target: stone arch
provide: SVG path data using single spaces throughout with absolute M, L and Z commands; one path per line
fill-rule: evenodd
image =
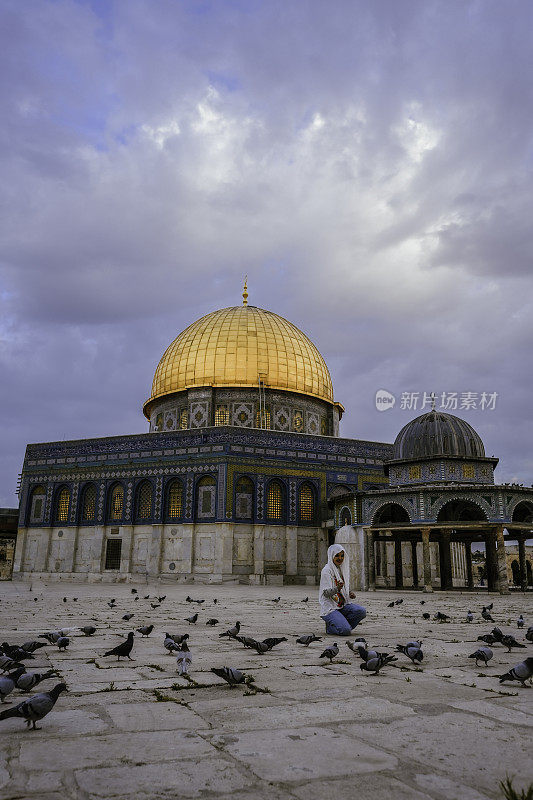
M 525 522 L 529 523 L 533 522 L 533 502 L 525 500 L 517 500 L 512 508 L 511 517 L 512 522 Z
M 411 524 L 411 518 L 408 509 L 403 503 L 398 501 L 392 502 L 389 501 L 379 506 L 374 512 L 372 518 L 372 525 L 379 525 L 401 523 L 406 523 Z
M 340 509 L 339 514 L 339 524 L 340 528 L 347 526 L 352 526 L 352 513 L 350 508 L 345 505 Z
M 470 497 L 457 496 L 450 498 L 443 498 L 441 502 L 435 507 L 435 518 L 437 522 L 452 521 L 488 521 L 490 514 L 490 510 L 486 503 L 477 498 L 473 499 Z

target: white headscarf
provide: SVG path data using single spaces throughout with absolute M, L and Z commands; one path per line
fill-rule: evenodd
M 322 593 L 324 589 L 334 588 L 337 581 L 345 583 L 340 591 L 346 603 L 350 603 L 349 590 L 349 570 L 348 555 L 344 547 L 339 544 L 333 544 L 328 549 L 328 563 L 323 569 L 321 574 L 320 593 L 320 598 L 322 601 Z M 337 567 L 333 561 L 333 557 L 341 552 L 345 553 L 342 567 Z M 338 607 L 335 602 L 334 607 Z

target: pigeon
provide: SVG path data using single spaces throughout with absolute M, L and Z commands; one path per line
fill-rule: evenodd
M 520 629 L 524 627 L 525 622 L 522 614 L 521 613 L 519 617 L 517 620 L 517 627 Z
M 272 599 L 272 602 L 277 603 L 279 603 L 281 599 L 281 597 L 279 596 L 276 598 Z
M 193 602 L 192 598 L 189 596 L 186 597 L 186 602 L 190 602 L 189 603 Z
M 52 644 L 56 644 L 57 640 L 66 633 L 60 630 L 56 631 L 50 632 L 40 635 L 39 638 L 44 638 Z
M 96 632 L 96 628 L 94 626 L 88 625 L 89 626 L 84 626 L 80 628 L 80 631 L 86 636 L 92 636 Z
M 472 623 L 474 618 L 474 616 L 471 610 L 470 609 L 467 613 L 466 618 L 467 623 Z
M 67 597 L 63 597 L 63 603 L 67 603 L 68 602 Z
M 499 640 L 491 634 L 485 634 L 487 635 L 478 636 L 477 639 L 478 641 L 482 641 L 487 644 L 492 645 L 498 642 Z
M 304 635 L 295 640 L 296 642 L 303 645 L 307 647 L 313 642 L 318 641 L 322 641 L 322 637 L 317 637 L 312 634 Z
M 139 600 L 139 596 L 137 595 L 134 597 L 134 601 L 138 601 Z
M 56 674 L 55 670 L 51 669 L 43 673 L 25 672 L 20 676 L 16 682 L 16 688 L 22 691 L 28 691 L 32 689 L 44 680 L 50 678 Z
M 161 603 L 166 599 L 166 595 L 164 596 L 162 596 L 157 598 L 159 603 Z
M 194 624 L 197 622 L 198 618 L 198 613 L 195 613 L 195 614 L 185 619 L 184 621 L 186 621 L 190 624 Z
M 326 647 L 325 649 L 319 657 L 320 658 L 325 658 L 329 659 L 330 664 L 334 658 L 338 655 L 339 651 L 338 645 L 335 641 L 332 646 Z
M 210 668 L 213 673 L 227 682 L 231 688 L 239 684 L 249 684 L 253 682 L 253 678 L 250 676 L 246 676 L 244 673 L 237 669 L 229 667 L 224 667 L 220 668 Z
M 15 660 L 21 661 L 26 660 L 33 660 L 35 657 L 30 653 L 26 651 L 22 648 L 17 646 L 12 646 L 5 642 L 1 644 L 4 654 Z
M 533 626 L 530 626 L 527 631 L 525 635 L 526 640 L 533 642 Z
M 502 642 L 503 638 L 503 633 L 499 627 L 494 627 L 491 632 L 497 642 Z
M 257 640 L 251 637 L 242 635 L 237 635 L 234 639 L 245 646 L 243 647 L 252 648 L 257 644 Z
M 257 640 L 252 640 L 251 645 L 250 645 L 252 649 L 255 649 L 258 654 L 261 655 L 267 652 L 270 648 L 268 645 L 263 642 L 255 641 Z
M 131 591 L 132 594 L 137 594 L 138 592 L 138 590 L 134 588 L 132 588 Z
M 167 633 L 165 633 L 165 638 L 163 644 L 165 648 L 170 655 L 172 652 L 177 652 L 180 648 L 180 647 L 171 636 Z
M 27 652 L 32 653 L 41 648 L 47 646 L 45 642 L 32 641 L 28 641 L 21 646 L 23 650 Z
M 160 607 L 160 603 L 152 603 L 150 604 L 152 608 L 152 609 L 156 609 L 156 608 Z
M 272 649 L 279 644 L 285 641 L 287 641 L 287 637 L 267 637 L 266 639 L 262 640 L 262 643 L 267 645 L 269 649 Z
M 154 626 L 152 625 L 146 625 L 148 626 L 143 626 L 135 630 L 139 633 L 144 637 L 146 637 L 150 635 L 150 634 L 153 630 Z
M 182 645 L 180 650 L 176 651 L 177 662 L 179 674 L 183 675 L 188 673 L 188 669 L 192 661 L 192 658 L 186 641 L 183 641 Z
M 434 619 L 440 623 L 449 622 L 451 618 L 447 615 L 441 612 L 437 612 L 434 617 Z
M 519 643 L 515 638 L 515 637 L 509 634 L 502 637 L 502 642 L 508 649 L 509 654 L 513 647 L 518 648 L 526 648 L 526 645 Z
M 507 680 L 518 680 L 524 687 L 527 680 L 533 677 L 533 657 L 527 657 L 524 661 L 517 664 L 508 672 L 503 675 L 498 676 L 501 683 Z
M 420 601 L 420 605 L 424 605 L 425 604 L 425 600 L 421 600 L 423 601 Z
M 2 655 L 0 658 L 0 670 L 4 673 L 11 671 L 23 666 L 21 662 L 16 661 L 10 657 L 6 655 Z
M 142 598 L 146 600 L 150 598 L 150 595 L 146 595 L 148 596 L 145 596 Z
M 178 645 L 189 638 L 189 634 L 186 633 L 181 635 L 179 634 L 172 635 L 172 634 L 169 635 L 172 640 Z
M 491 602 L 491 604 L 487 606 L 486 607 L 487 610 L 490 611 L 493 609 L 493 602 Z
M 490 612 L 491 607 L 492 609 L 492 603 L 490 607 L 483 607 L 483 609 L 481 613 L 482 618 L 487 621 L 494 622 L 494 620 L 491 615 Z
M 218 602 L 217 598 L 214 598 L 213 601 L 214 604 L 216 605 Z
M 360 654 L 358 649 L 362 647 L 364 648 L 366 644 L 366 639 L 361 638 L 354 641 L 355 642 L 346 641 L 346 646 L 355 653 Z
M 116 603 L 115 604 L 115 599 L 113 599 L 106 604 L 111 608 L 115 607 Z
M 215 618 L 211 618 L 206 621 L 206 625 L 213 626 L 217 625 L 219 622 L 219 620 Z
M 309 598 L 308 596 L 301 601 L 304 603 L 305 603 L 309 602 Z
M 384 654 L 379 654 L 375 656 L 370 658 L 360 664 L 360 669 L 377 675 L 382 667 L 391 662 L 391 657 Z
M 77 596 L 76 598 L 75 596 L 73 599 L 73 602 L 77 602 L 78 600 Z
M 66 650 L 70 643 L 70 639 L 67 637 L 63 636 L 58 639 L 56 643 L 58 647 L 59 651 L 66 651 Z
M 126 613 L 122 618 L 123 620 L 128 621 L 135 615 L 132 613 Z
M 398 599 L 395 601 L 395 605 L 399 605 L 403 603 L 403 599 Z
M 25 671 L 25 667 L 22 666 L 17 669 L 0 678 L 0 702 L 4 703 L 7 696 L 14 690 L 18 679 Z
M 133 660 L 130 655 L 131 651 L 133 647 L 134 639 L 134 632 L 129 632 L 127 637 L 125 641 L 121 642 L 119 645 L 104 653 L 102 656 L 117 655 L 117 660 L 120 660 L 121 657 L 126 657 L 130 660 Z
M 406 645 L 396 645 L 396 651 L 404 654 L 411 660 L 413 664 L 421 663 L 423 657 L 423 653 L 419 644 L 410 642 Z
M 0 720 L 19 716 L 25 719 L 28 729 L 32 725 L 32 730 L 39 730 L 36 725 L 36 721 L 44 718 L 53 708 L 59 696 L 62 692 L 67 690 L 66 684 L 59 682 L 51 691 L 38 694 L 25 700 L 21 703 L 0 713 Z
M 491 660 L 493 656 L 493 651 L 488 647 L 481 647 L 475 651 L 475 652 L 468 656 L 468 658 L 474 658 L 476 666 L 478 666 L 478 662 L 479 660 L 483 661 L 484 665 L 487 666 L 489 660 Z
M 388 608 L 394 607 L 395 604 L 394 601 L 393 601 L 389 603 L 388 602 L 387 607 L 390 607 Z
M 235 638 L 238 634 L 240 630 L 241 625 L 239 621 L 237 621 L 234 626 L 223 633 L 219 634 L 219 637 L 222 638 L 222 637 Z
M 423 619 L 428 620 L 430 619 L 430 613 L 426 612 L 422 614 Z

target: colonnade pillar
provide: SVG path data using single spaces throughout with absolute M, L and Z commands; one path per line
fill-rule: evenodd
M 402 542 L 400 536 L 396 535 L 394 538 L 394 548 L 395 570 L 395 588 L 399 589 L 403 588 L 403 575 L 402 552 Z
M 417 545 L 416 541 L 411 540 L 411 559 L 412 563 L 413 585 L 416 589 L 419 584 L 418 568 L 417 555 Z
M 424 592 L 433 592 L 431 576 L 431 564 L 429 540 L 431 528 L 422 528 L 421 531 L 422 540 L 423 560 L 424 586 Z
M 496 540 L 495 534 L 492 531 L 485 536 L 486 558 L 486 564 L 487 582 L 489 591 L 496 591 L 498 584 L 498 570 L 497 563 Z
M 375 550 L 374 537 L 372 531 L 367 531 L 366 534 L 367 553 L 368 563 L 368 587 L 369 591 L 376 591 L 376 579 L 375 556 Z
M 445 531 L 441 531 L 441 539 L 439 543 L 440 572 L 441 576 L 441 589 L 448 590 L 453 588 L 451 557 L 450 546 L 450 534 Z
M 525 537 L 519 533 L 517 537 L 518 543 L 519 564 L 520 580 L 521 590 L 526 592 L 527 588 L 527 573 L 526 558 Z
M 474 587 L 474 583 L 472 563 L 472 555 L 471 542 L 467 541 L 465 543 L 465 550 L 467 581 L 467 587 L 472 589 Z
M 510 594 L 508 579 L 506 558 L 505 551 L 505 542 L 503 532 L 503 525 L 499 525 L 496 527 L 497 559 L 498 581 L 498 589 L 501 594 Z

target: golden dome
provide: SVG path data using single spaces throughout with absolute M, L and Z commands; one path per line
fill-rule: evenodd
M 333 403 L 333 389 L 329 371 L 324 360 L 315 346 L 303 332 L 290 322 L 272 312 L 252 306 L 244 305 L 215 311 L 199 319 L 187 328 L 169 345 L 158 364 L 153 381 L 151 397 L 145 404 L 144 411 L 148 417 L 148 405 L 157 398 L 195 387 L 257 387 L 259 375 L 267 388 L 300 393 Z

